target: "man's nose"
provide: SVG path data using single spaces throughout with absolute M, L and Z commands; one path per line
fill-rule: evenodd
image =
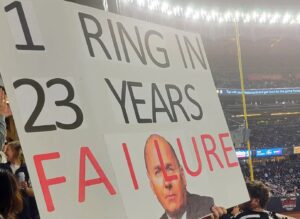
M 172 187 L 172 180 L 167 180 L 169 181 L 165 180 L 164 179 L 164 184 L 166 189 L 170 190 Z

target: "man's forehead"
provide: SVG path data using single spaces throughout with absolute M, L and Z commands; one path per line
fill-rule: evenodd
M 161 137 L 154 137 L 149 139 L 148 140 L 146 147 L 146 152 L 148 155 L 151 154 L 151 156 L 156 155 L 157 158 L 157 146 L 161 153 L 167 152 L 167 153 L 171 152 L 173 155 L 170 144 L 164 139 Z
M 165 139 L 161 138 L 153 138 L 148 140 L 146 147 L 146 161 L 148 166 L 150 163 L 155 166 L 151 168 L 153 168 L 160 167 L 160 163 L 158 154 L 159 152 L 162 157 L 162 159 L 164 163 L 164 165 L 170 165 L 174 162 L 177 163 L 177 158 L 174 151 L 173 151 L 171 147 L 172 147 Z M 157 151 L 157 149 L 155 145 L 157 145 L 159 151 Z

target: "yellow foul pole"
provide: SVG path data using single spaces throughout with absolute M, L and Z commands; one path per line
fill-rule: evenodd
M 246 127 L 248 130 L 248 125 L 247 112 L 245 96 L 244 79 L 243 69 L 242 62 L 241 54 L 240 41 L 239 31 L 238 22 L 235 22 L 236 43 L 237 45 L 237 53 L 239 69 L 240 79 L 241 87 L 242 99 L 243 111 Z M 253 168 L 252 159 L 250 151 L 251 151 L 249 138 L 247 141 L 247 147 L 249 155 L 248 160 L 249 167 L 250 173 L 250 180 L 253 181 L 254 179 Z

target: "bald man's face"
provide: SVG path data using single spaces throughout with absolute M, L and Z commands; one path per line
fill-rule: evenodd
M 151 187 L 157 198 L 163 207 L 170 216 L 176 215 L 182 213 L 182 210 L 185 209 L 186 203 L 186 182 L 183 170 L 179 165 L 176 159 L 175 155 L 171 149 L 169 144 L 162 138 L 158 136 L 153 137 L 149 138 L 146 147 L 145 155 L 148 172 L 148 179 L 149 177 Z M 171 181 L 166 181 L 163 174 L 161 164 L 159 160 L 157 151 L 154 144 L 154 140 L 157 141 L 166 172 L 168 176 L 174 175 L 178 178 Z

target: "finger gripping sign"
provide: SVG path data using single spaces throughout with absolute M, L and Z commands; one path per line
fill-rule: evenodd
M 216 92 L 200 35 L 120 16 L 103 11 L 97 1 L 29 0 L 19 1 L 1 0 L 0 21 L 1 40 L 0 45 L 0 69 L 24 152 L 40 214 L 42 219 L 73 218 L 137 218 L 201 218 L 211 213 L 210 209 L 214 205 L 230 207 L 249 200 L 233 146 Z

